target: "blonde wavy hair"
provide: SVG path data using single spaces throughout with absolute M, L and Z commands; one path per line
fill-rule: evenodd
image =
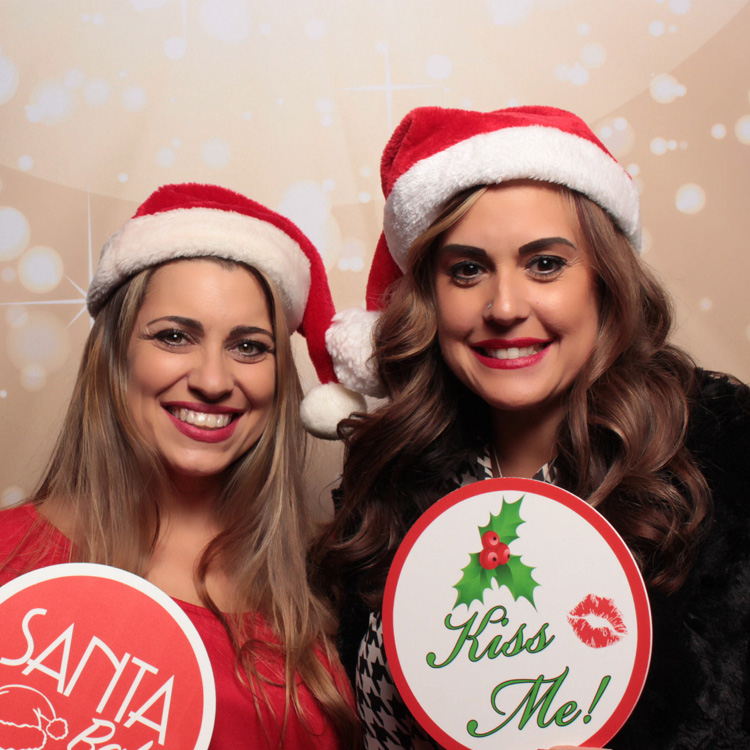
M 265 292 L 275 335 L 276 395 L 271 416 L 256 445 L 227 469 L 215 512 L 221 532 L 206 546 L 196 571 L 196 587 L 203 602 L 221 621 L 235 646 L 239 673 L 252 691 L 254 702 L 267 701 L 258 667 L 269 650 L 282 653 L 285 661 L 286 714 L 278 719 L 282 733 L 291 710 L 306 722 L 296 685 L 300 679 L 324 709 L 346 748 L 359 746 L 357 719 L 343 695 L 343 682 L 332 676 L 321 660 L 337 665 L 332 639 L 336 626 L 328 607 L 306 587 L 305 553 L 311 526 L 300 483 L 307 445 L 299 418 L 301 389 L 292 355 L 285 314 L 276 290 L 263 273 L 253 267 L 214 257 L 206 258 L 225 267 L 244 267 L 258 279 Z M 168 481 L 158 456 L 140 437 L 127 404 L 128 363 L 127 352 L 134 324 L 157 266 L 142 271 L 118 288 L 97 316 L 85 348 L 70 405 L 48 468 L 31 500 L 36 506 L 57 505 L 72 521 L 75 560 L 111 565 L 142 575 L 159 534 L 159 496 Z M 280 640 L 277 646 L 257 637 L 248 617 L 220 612 L 206 589 L 206 575 L 213 566 L 220 566 L 230 580 L 233 596 L 231 613 L 260 613 Z

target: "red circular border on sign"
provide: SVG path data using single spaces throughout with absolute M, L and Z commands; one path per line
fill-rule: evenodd
M 652 629 L 649 600 L 642 577 L 632 554 L 618 533 L 602 515 L 579 497 L 554 485 L 536 480 L 517 478 L 497 478 L 476 482 L 453 491 L 439 500 L 421 515 L 406 535 L 395 555 L 386 582 L 382 612 L 384 644 L 389 668 L 401 696 L 412 714 L 434 739 L 438 740 L 449 750 L 471 750 L 445 732 L 430 718 L 409 686 L 398 658 L 393 623 L 395 597 L 400 575 L 409 553 L 425 529 L 440 515 L 463 500 L 492 492 L 517 491 L 543 496 L 562 504 L 580 516 L 592 526 L 608 544 L 624 571 L 634 602 L 638 632 L 634 665 L 630 680 L 619 704 L 610 717 L 600 729 L 580 744 L 600 747 L 612 738 L 623 725 L 634 708 L 641 694 L 648 672 L 651 657 Z

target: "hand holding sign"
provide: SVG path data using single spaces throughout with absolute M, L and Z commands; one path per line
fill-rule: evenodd
M 564 742 L 594 746 L 611 738 L 628 716 L 640 695 L 650 660 L 651 628 L 648 600 L 640 573 L 625 544 L 601 515 L 577 497 L 553 486 L 532 480 L 502 479 L 479 482 L 451 493 L 426 511 L 407 535 L 394 560 L 388 580 L 383 611 L 384 640 L 390 669 L 407 706 L 426 730 L 446 748 L 485 748 L 488 738 L 519 750 L 535 750 Z

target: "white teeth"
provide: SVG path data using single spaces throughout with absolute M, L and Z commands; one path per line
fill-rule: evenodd
M 522 357 L 531 356 L 537 353 L 543 349 L 543 345 L 535 345 L 527 347 L 512 347 L 505 349 L 486 349 L 487 356 L 497 359 L 503 360 L 510 359 L 516 359 Z
M 227 426 L 231 420 L 231 414 L 215 414 L 198 412 L 182 408 L 177 411 L 170 412 L 181 421 L 196 426 L 209 429 L 218 429 Z

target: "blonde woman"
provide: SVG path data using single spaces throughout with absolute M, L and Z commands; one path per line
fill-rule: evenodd
M 290 221 L 237 193 L 215 186 L 187 184 L 160 187 L 106 244 L 87 299 L 94 320 L 65 422 L 45 477 L 27 504 L 0 513 L 0 583 L 36 567 L 67 561 L 101 562 L 142 575 L 175 599 L 198 629 L 211 657 L 217 689 L 216 724 L 210 748 L 220 750 L 250 747 L 345 748 L 357 746 L 357 731 L 348 688 L 329 642 L 335 627 L 328 608 L 306 586 L 305 548 L 310 530 L 300 485 L 305 446 L 299 417 L 300 387 L 290 348 L 290 333 L 299 329 L 315 340 L 320 320 L 330 319 L 332 307 L 320 258 L 308 239 Z M 311 285 L 318 289 L 314 303 L 307 304 Z M 323 380 L 331 366 L 320 360 Z

